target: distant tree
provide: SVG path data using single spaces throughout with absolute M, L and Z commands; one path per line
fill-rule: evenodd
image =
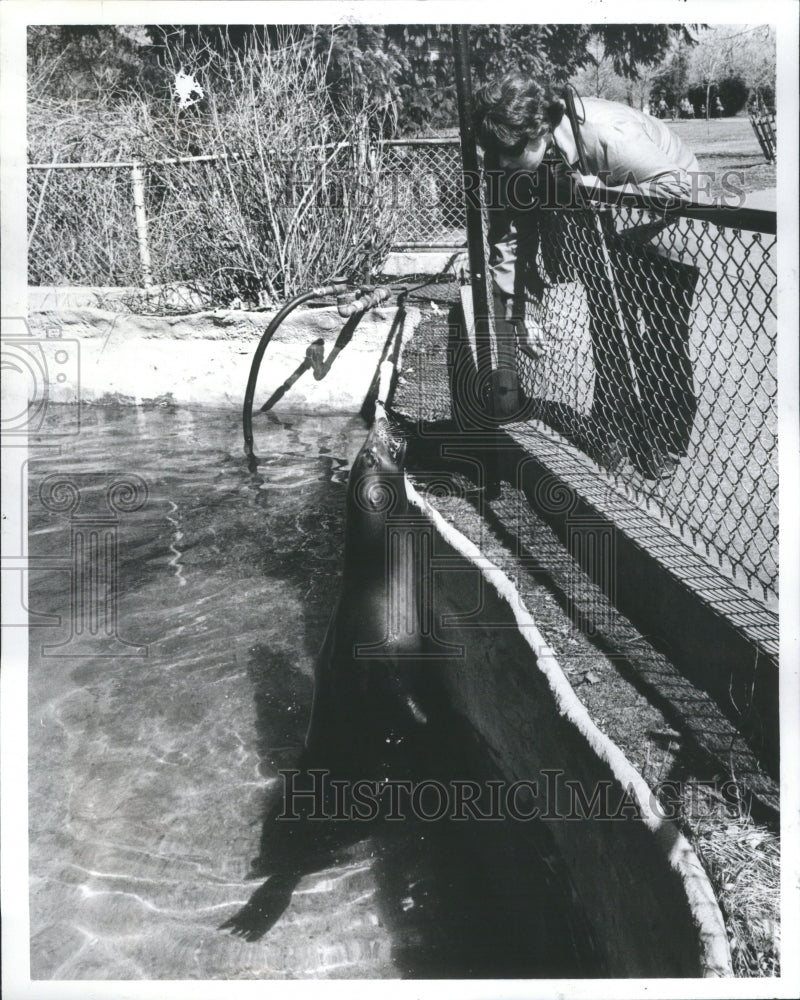
M 638 25 L 632 24 L 592 25 L 549 24 L 545 25 L 474 25 L 470 30 L 473 82 L 477 86 L 511 69 L 518 69 L 535 77 L 548 89 L 560 88 L 583 70 L 581 92 L 632 103 L 636 83 L 644 72 L 662 57 L 672 38 L 678 35 L 691 45 L 692 36 L 683 25 Z M 407 124 L 420 124 L 429 121 L 436 125 L 453 125 L 457 122 L 449 26 L 430 26 L 432 38 L 436 40 L 439 56 L 432 73 L 418 60 L 412 60 L 409 67 L 410 75 L 402 83 L 400 92 Z M 420 47 L 414 41 L 418 36 L 418 26 L 403 26 L 406 53 Z
M 705 88 L 704 102 L 708 117 L 721 80 L 725 77 L 740 76 L 748 89 L 758 90 L 765 86 L 774 85 L 775 73 L 775 41 L 774 30 L 768 25 L 716 25 L 699 32 L 697 43 L 690 56 L 689 81 L 696 93 L 697 88 Z
M 749 91 L 766 106 L 774 108 L 776 73 L 776 39 L 774 26 L 768 25 L 760 25 L 753 29 L 743 40 L 745 44 L 738 46 L 732 55 L 730 66 L 731 72 L 742 77 Z
M 706 118 L 707 115 L 708 101 L 713 101 L 716 95 L 716 86 L 712 85 L 709 92 L 705 84 L 697 84 L 689 87 L 687 93 L 696 118 Z
M 658 68 L 651 64 L 639 63 L 635 65 L 636 75 L 624 75 L 614 70 L 613 61 L 606 51 L 605 45 L 599 36 L 595 36 L 587 47 L 589 60 L 588 64 L 573 75 L 570 81 L 581 94 L 625 103 L 641 111 L 650 103 Z
M 643 66 L 653 66 L 661 60 L 671 44 L 679 43 L 686 47 L 695 45 L 697 26 L 683 24 L 595 25 L 595 31 L 604 42 L 606 53 L 612 60 L 616 72 L 626 77 L 636 79 Z
M 653 81 L 655 74 L 655 69 L 651 66 L 639 64 L 638 78 L 625 78 L 626 100 L 629 106 L 642 110 L 648 105 L 652 104 Z
M 697 95 L 703 87 L 704 95 L 701 104 L 700 113 L 707 119 L 711 117 L 712 103 L 716 96 L 716 83 L 726 69 L 726 62 L 730 52 L 730 33 L 727 26 L 719 26 L 706 30 L 698 40 L 698 44 L 692 54 L 690 76 L 693 87 L 690 95 Z M 696 96 L 691 96 L 692 103 L 696 105 Z
M 550 89 L 560 88 L 585 67 L 587 83 L 594 72 L 594 85 L 584 91 L 594 93 L 600 90 L 611 99 L 623 100 L 633 88 L 626 85 L 638 80 L 643 70 L 657 62 L 674 36 L 679 35 L 691 45 L 691 35 L 683 25 L 633 25 L 529 24 L 525 25 L 475 25 L 470 28 L 471 67 L 475 87 L 512 69 L 528 73 Z M 427 127 L 454 126 L 457 120 L 450 26 L 421 25 L 386 25 L 387 36 L 401 56 L 403 67 L 397 79 L 401 110 L 401 127 L 406 131 Z
M 377 110 L 393 104 L 398 108 L 397 128 L 404 133 L 453 126 L 457 121 L 451 26 L 427 24 L 346 25 L 282 26 L 296 42 L 308 43 L 317 57 L 326 60 L 328 82 L 335 100 L 346 100 L 348 95 L 366 91 Z M 675 34 L 691 40 L 685 26 L 676 25 L 495 24 L 470 26 L 471 63 L 475 87 L 513 68 L 535 76 L 547 88 L 561 87 L 582 67 L 592 65 L 592 45 L 602 48 L 601 71 L 610 86 L 614 75 L 634 81 L 643 68 L 657 62 Z M 167 34 L 173 47 L 179 31 L 188 39 L 207 38 L 210 45 L 218 44 L 223 30 L 234 41 L 250 32 L 276 32 L 262 26 L 203 26 L 197 27 L 165 26 L 151 30 L 154 41 Z M 625 85 L 613 80 L 618 100 L 625 95 Z
M 755 103 L 774 113 L 775 111 L 775 91 L 773 85 L 766 84 L 751 91 Z
M 57 100 L 113 100 L 134 89 L 152 86 L 157 72 L 156 60 L 143 56 L 142 46 L 147 40 L 143 32 L 138 35 L 136 29 L 107 25 L 30 25 L 27 32 L 27 63 L 29 92 L 37 96 L 47 96 Z
M 341 24 L 331 25 L 151 25 L 141 29 L 135 38 L 129 29 L 111 26 L 43 27 L 32 29 L 29 58 L 36 71 L 31 76 L 39 92 L 60 100 L 67 96 L 114 98 L 135 87 L 169 99 L 172 76 L 179 69 L 193 73 L 193 66 L 181 64 L 181 52 L 193 57 L 205 50 L 204 72 L 225 74 L 224 60 L 209 57 L 243 49 L 252 39 L 275 46 L 295 45 L 306 50 L 309 58 L 324 60 L 330 97 L 337 103 L 366 98 L 376 114 L 397 110 L 396 128 L 405 133 L 457 124 L 451 25 L 388 24 L 384 25 Z M 497 24 L 470 26 L 473 81 L 476 86 L 513 68 L 535 77 L 547 88 L 561 87 L 583 67 L 596 78 L 592 93 L 602 88 L 607 96 L 631 100 L 632 86 L 645 68 L 655 65 L 676 37 L 691 42 L 689 30 L 683 25 Z
M 731 116 L 735 115 L 745 107 L 749 91 L 742 77 L 734 75 L 723 77 L 717 85 L 717 93 L 724 108 L 725 114 Z
M 689 66 L 692 45 L 681 33 L 674 36 L 670 43 L 666 56 L 654 73 L 651 88 L 654 96 L 662 96 L 671 107 L 677 105 L 687 93 Z
M 577 72 L 570 81 L 581 95 L 617 101 L 627 100 L 629 94 L 626 79 L 614 70 L 613 62 L 606 52 L 604 42 L 598 37 L 593 37 L 587 46 L 587 54 L 588 64 Z
M 454 126 L 458 121 L 451 26 L 402 24 L 384 26 L 379 30 L 336 26 L 318 29 L 317 53 L 323 55 L 329 46 L 329 79 L 338 94 L 365 86 L 375 97 L 379 106 L 382 97 L 391 95 L 399 107 L 399 128 L 405 132 Z M 514 67 L 537 78 L 547 87 L 563 84 L 581 61 L 590 32 L 586 25 L 475 25 L 470 28 L 471 67 L 475 87 Z

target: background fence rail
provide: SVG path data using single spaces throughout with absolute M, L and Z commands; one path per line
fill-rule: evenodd
M 31 164 L 28 168 L 28 263 L 30 284 L 75 284 L 135 286 L 204 279 L 187 258 L 187 243 L 208 214 L 208 206 L 220 200 L 233 175 L 243 175 L 242 158 L 219 155 L 148 161 Z M 369 193 L 394 221 L 393 248 L 456 248 L 463 245 L 465 224 L 459 143 L 455 140 L 389 140 L 360 152 L 375 180 L 375 189 Z M 287 200 L 295 204 L 311 188 L 337 208 L 346 199 L 365 195 L 354 190 L 352 165 L 327 150 L 324 158 L 287 164 L 284 173 L 292 178 Z M 256 189 L 244 192 L 256 205 L 260 194 Z M 320 182 L 321 163 L 326 161 L 325 178 Z

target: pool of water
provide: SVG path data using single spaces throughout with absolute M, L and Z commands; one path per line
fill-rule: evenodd
M 31 973 L 33 979 L 181 979 L 580 976 L 598 972 L 570 903 L 571 888 L 541 832 L 527 824 L 411 821 L 330 830 L 325 849 L 308 855 L 301 870 L 282 870 L 278 851 L 269 881 L 249 879 L 251 860 L 259 853 L 265 811 L 280 784 L 279 770 L 297 761 L 308 719 L 314 664 L 336 596 L 340 575 L 347 471 L 367 432 L 357 416 L 284 418 L 258 424 L 259 469 L 250 473 L 243 458 L 238 414 L 163 408 L 91 408 L 83 409 L 79 428 L 69 407 L 48 413 L 63 436 L 58 450 L 46 449 L 47 435 L 32 442 L 29 476 L 30 637 L 29 750 Z M 441 731 L 430 746 L 439 772 L 455 766 L 461 778 L 485 766 L 465 732 Z M 220 926 L 245 908 L 254 893 L 260 919 L 254 932 L 234 934 Z

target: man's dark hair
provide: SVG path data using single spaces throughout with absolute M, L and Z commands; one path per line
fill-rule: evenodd
M 488 83 L 477 91 L 474 118 L 474 125 L 478 141 L 485 150 L 502 151 L 517 155 L 529 141 L 538 139 L 557 126 L 564 114 L 564 108 L 560 102 L 547 99 L 544 90 L 539 84 L 517 71 L 512 71 L 501 78 Z

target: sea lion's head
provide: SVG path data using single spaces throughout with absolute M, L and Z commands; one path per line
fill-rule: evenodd
M 348 480 L 348 534 L 353 533 L 354 542 L 358 537 L 358 532 L 372 533 L 367 529 L 382 527 L 387 516 L 403 512 L 408 507 L 403 469 L 407 442 L 397 428 L 390 423 L 382 407 L 378 405 L 374 422 L 365 442 L 353 463 Z

